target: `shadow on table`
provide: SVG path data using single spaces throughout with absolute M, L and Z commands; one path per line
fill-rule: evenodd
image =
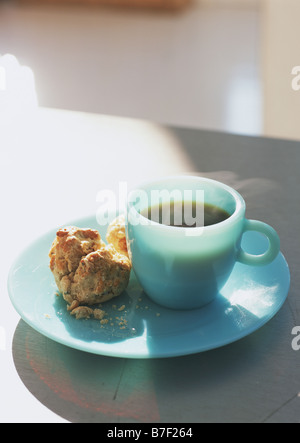
M 268 373 L 268 355 L 275 355 L 279 345 L 278 334 L 288 334 L 285 330 L 290 322 L 288 308 L 283 310 L 261 329 L 247 337 L 225 347 L 189 356 L 163 359 L 127 359 L 95 355 L 72 349 L 51 340 L 36 332 L 21 319 L 16 329 L 13 342 L 13 356 L 17 372 L 25 385 L 34 396 L 49 409 L 70 422 L 136 423 L 151 422 L 204 422 L 235 421 L 234 410 L 239 418 L 239 412 L 246 407 L 242 392 L 248 382 L 247 391 L 260 396 L 260 387 L 264 377 L 271 377 Z M 246 420 L 255 420 L 256 409 L 250 410 L 245 409 Z

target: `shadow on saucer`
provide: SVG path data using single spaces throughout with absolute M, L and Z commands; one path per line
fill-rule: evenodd
M 61 295 L 54 298 L 53 306 L 57 317 L 64 325 L 70 336 L 83 342 L 100 342 L 106 344 L 121 342 L 143 333 L 143 326 L 136 313 L 134 307 L 136 303 L 135 293 L 131 290 L 130 296 L 126 290 L 116 299 L 112 299 L 105 303 L 105 306 L 99 308 L 105 311 L 105 315 L 104 319 L 105 323 L 101 323 L 100 321 L 93 318 L 87 319 L 76 319 L 67 309 L 67 304 Z

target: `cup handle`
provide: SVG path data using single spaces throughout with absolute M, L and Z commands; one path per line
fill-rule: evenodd
M 237 261 L 247 265 L 259 266 L 269 264 L 275 259 L 278 254 L 280 250 L 280 241 L 279 237 L 277 233 L 272 227 L 267 224 L 260 221 L 254 220 L 249 220 L 245 219 L 244 232 L 249 231 L 255 231 L 259 232 L 263 234 L 268 238 L 269 242 L 269 246 L 266 252 L 262 254 L 258 255 L 254 255 L 246 252 L 241 248 L 238 254 Z

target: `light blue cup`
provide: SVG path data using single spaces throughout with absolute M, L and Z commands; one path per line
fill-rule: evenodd
M 146 183 L 131 192 L 128 197 L 127 208 L 126 231 L 128 250 L 136 276 L 147 295 L 155 302 L 167 308 L 180 309 L 200 308 L 213 300 L 227 281 L 237 260 L 246 265 L 257 266 L 266 265 L 274 260 L 280 251 L 280 242 L 276 231 L 270 226 L 260 221 L 249 220 L 245 218 L 245 201 L 239 193 L 225 184 L 210 179 L 194 176 L 177 176 Z M 190 228 L 177 227 L 160 224 L 145 217 L 139 213 L 150 206 L 152 193 L 161 191 L 162 199 L 175 190 L 180 190 L 183 196 L 185 191 L 198 192 L 204 196 L 204 202 L 215 205 L 226 210 L 231 215 L 226 220 L 210 226 Z M 244 232 L 254 230 L 263 234 L 269 239 L 269 246 L 266 252 L 260 255 L 253 255 L 241 249 L 241 240 Z

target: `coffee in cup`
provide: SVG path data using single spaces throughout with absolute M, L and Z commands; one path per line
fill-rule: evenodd
M 280 249 L 279 237 L 272 227 L 260 221 L 245 219 L 246 206 L 244 199 L 236 190 L 220 182 L 211 179 L 194 176 L 175 176 L 142 184 L 128 195 L 126 219 L 126 232 L 129 255 L 137 278 L 147 295 L 155 302 L 165 307 L 176 309 L 187 309 L 200 308 L 215 299 L 227 281 L 236 262 L 254 266 L 264 266 L 275 259 Z M 250 230 L 260 232 L 268 238 L 269 244 L 267 251 L 260 255 L 254 255 L 242 250 L 241 243 L 243 233 Z

